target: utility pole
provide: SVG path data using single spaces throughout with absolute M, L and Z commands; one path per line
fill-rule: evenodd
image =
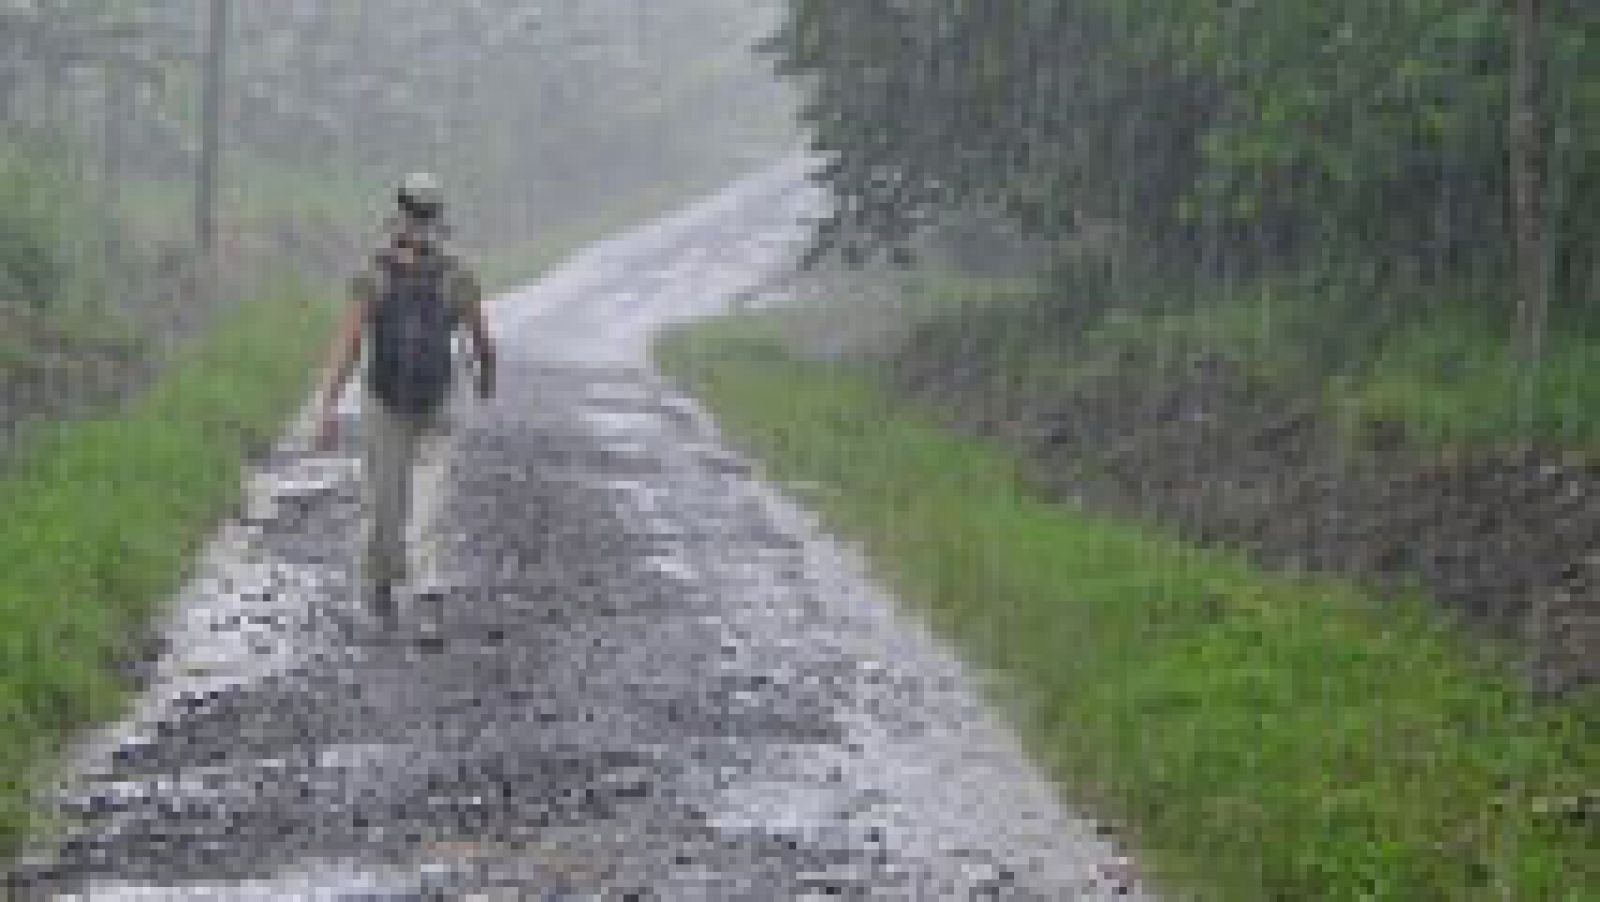
M 1516 313 L 1515 330 L 1516 354 L 1520 383 L 1518 419 L 1530 448 L 1536 436 L 1538 392 L 1550 291 L 1549 242 L 1546 203 L 1548 171 L 1547 74 L 1543 26 L 1544 0 L 1510 0 L 1514 4 L 1509 127 L 1510 151 L 1509 167 L 1515 252 Z M 1553 656 L 1552 591 L 1543 589 L 1533 596 L 1525 622 L 1528 676 L 1538 694 L 1549 694 L 1558 690 L 1549 662 Z
M 115 275 L 121 272 L 122 250 L 120 239 L 121 191 L 125 157 L 125 128 L 130 108 L 129 81 L 133 74 L 130 68 L 109 64 L 102 72 L 104 83 L 102 182 L 102 200 L 105 212 L 104 247 L 104 260 L 108 273 Z
M 195 229 L 202 273 L 202 288 L 208 292 L 214 292 L 217 286 L 218 265 L 217 254 L 217 198 L 222 136 L 223 98 L 225 87 L 228 0 L 210 0 L 208 45 L 205 51 L 201 130 L 202 136 L 195 195 Z
M 1547 168 L 1546 78 L 1543 33 L 1544 0 L 1513 0 L 1514 8 L 1510 122 L 1510 179 L 1515 250 L 1517 358 L 1523 380 L 1520 415 L 1526 425 L 1532 422 L 1548 307 L 1549 285 L 1547 224 L 1544 217 Z

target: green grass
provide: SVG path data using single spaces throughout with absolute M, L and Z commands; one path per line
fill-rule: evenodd
M 0 855 L 14 849 L 27 830 L 31 791 L 75 729 L 118 712 L 124 692 L 110 662 L 133 651 L 128 639 L 140 635 L 159 600 L 175 588 L 191 555 L 239 493 L 241 460 L 277 435 L 284 417 L 305 395 L 323 351 L 332 311 L 301 301 L 306 292 L 289 287 L 243 306 L 213 334 L 172 364 L 149 393 L 119 416 L 65 424 L 48 434 L 34 436 L 0 480 L 0 649 Z
M 76 307 L 56 306 L 41 310 L 0 307 L 0 381 L 24 381 L 54 369 L 68 368 L 75 363 L 129 360 L 143 351 L 145 345 L 137 329 L 126 317 L 110 311 Z
M 1390 339 L 1371 372 L 1351 389 L 1346 413 L 1357 421 L 1388 420 L 1405 424 L 1414 437 L 1431 446 L 1466 446 L 1503 443 L 1526 435 L 1544 444 L 1583 450 L 1600 450 L 1600 370 L 1600 340 L 1558 331 L 1550 337 L 1531 403 L 1524 408 L 1524 380 L 1512 356 L 1505 330 L 1461 317 L 1426 323 Z
M 219 200 L 225 226 L 229 231 L 248 232 L 266 225 L 289 221 L 329 224 L 352 230 L 367 227 L 376 222 L 388 197 L 387 185 L 369 172 L 317 172 L 287 167 L 256 158 L 243 157 L 230 162 L 231 170 L 224 196 Z M 191 241 L 193 225 L 193 183 L 186 179 L 129 178 L 123 188 L 121 214 L 130 232 L 139 235 L 161 235 L 186 245 Z
M 1028 494 L 1014 459 L 997 447 L 950 435 L 892 401 L 864 372 L 795 360 L 761 320 L 740 317 L 671 334 L 657 349 L 667 370 L 707 401 L 732 435 L 766 460 L 777 479 L 827 485 L 813 500 L 840 530 L 862 540 L 883 571 L 977 662 L 995 670 L 1035 752 L 1062 781 L 1069 798 L 1126 825 L 1166 886 L 1215 899 L 1600 899 L 1595 827 L 1547 812 L 1600 783 L 1600 699 L 1585 697 L 1537 708 L 1520 695 L 1494 655 L 1437 620 L 1419 599 L 1374 600 L 1337 581 L 1297 581 L 1262 574 L 1230 553 L 1195 549 L 1154 532 L 1042 502 Z
M 1138 299 L 1085 322 L 1071 319 L 1072 298 L 1018 283 L 926 276 L 912 291 L 920 296 L 907 312 L 926 322 L 913 352 L 925 358 L 955 358 L 988 366 L 994 383 L 980 387 L 1000 397 L 1017 387 L 1044 394 L 1088 388 L 1106 380 L 1151 383 L 1168 375 L 1162 364 L 1204 352 L 1225 355 L 1280 399 L 1292 393 L 1318 401 L 1349 438 L 1358 439 L 1373 425 L 1398 426 L 1418 449 L 1433 451 L 1533 442 L 1543 446 L 1593 453 L 1600 444 L 1600 328 L 1570 309 L 1553 318 L 1531 404 L 1524 404 L 1524 381 L 1511 353 L 1508 312 L 1491 285 L 1357 291 L 1334 280 L 1286 277 L 1186 294 L 1158 288 L 1143 289 Z

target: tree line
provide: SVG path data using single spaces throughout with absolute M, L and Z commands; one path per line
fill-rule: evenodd
M 754 38 L 770 28 L 774 2 L 686 0 L 668 11 L 640 0 L 589 0 L 582 4 L 471 0 L 444 4 L 421 0 L 272 0 L 18 0 L 0 6 L 0 191 L 13 200 L 0 214 L 0 239 L 11 242 L 4 274 L 28 282 L 6 290 L 7 300 L 41 305 L 60 290 L 29 267 L 28 258 L 59 256 L 96 229 L 114 233 L 132 193 L 158 186 L 192 196 L 183 234 L 165 236 L 192 249 L 212 244 L 214 229 L 229 229 L 228 203 L 247 187 L 270 191 L 273 182 L 313 193 L 330 184 L 353 198 L 372 194 L 405 168 L 431 168 L 443 174 L 469 239 L 482 246 L 556 229 L 568 216 L 697 169 L 733 165 L 782 130 L 782 103 L 747 52 Z
M 1015 0 L 1011 3 L 790 0 L 784 24 L 766 45 L 780 71 L 805 85 L 804 117 L 827 164 L 819 174 L 838 199 L 836 214 L 821 224 L 816 250 L 858 259 L 905 250 L 925 226 L 961 212 L 998 211 L 1030 235 L 1060 242 L 1112 227 L 1146 270 L 1189 281 L 1338 262 L 1386 278 L 1508 277 L 1521 269 L 1517 324 L 1535 354 L 1546 290 L 1558 307 L 1577 308 L 1600 286 L 1600 56 L 1600 18 L 1586 0 L 1344 0 L 1325 3 L 1272 3 L 1255 0 Z

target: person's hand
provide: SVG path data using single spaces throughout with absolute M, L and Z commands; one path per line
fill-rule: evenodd
M 335 409 L 332 404 L 326 404 L 320 412 L 314 443 L 314 447 L 317 452 L 325 454 L 332 452 L 337 446 L 339 434 L 338 421 Z
M 495 391 L 495 369 L 492 359 L 480 362 L 476 372 L 477 392 L 480 399 L 488 400 L 493 398 Z

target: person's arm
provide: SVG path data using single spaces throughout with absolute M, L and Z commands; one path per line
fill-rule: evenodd
M 370 294 L 358 288 L 353 295 L 330 348 L 326 368 L 326 377 L 320 390 L 321 402 L 318 437 L 318 447 L 328 451 L 337 440 L 336 407 L 359 359 Z
M 495 351 L 482 302 L 482 292 L 476 279 L 469 274 L 464 274 L 464 317 L 471 336 L 478 365 L 477 370 L 479 396 L 486 399 L 493 396 L 496 382 Z

